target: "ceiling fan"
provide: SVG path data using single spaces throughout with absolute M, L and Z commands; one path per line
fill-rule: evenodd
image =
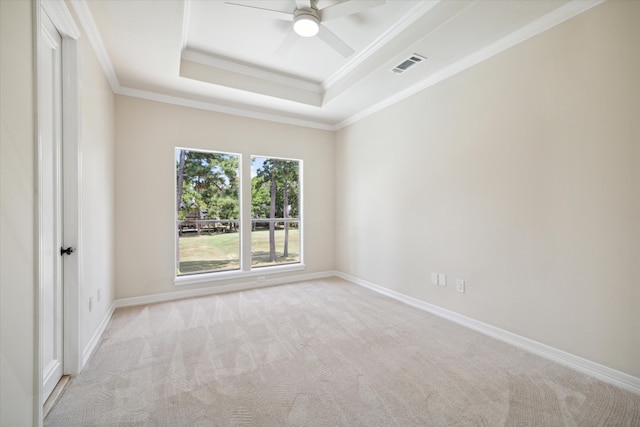
M 295 10 L 280 10 L 264 8 L 240 3 L 225 2 L 229 5 L 247 7 L 270 15 L 275 18 L 293 22 L 292 30 L 276 51 L 276 55 L 283 55 L 296 40 L 298 36 L 307 37 L 317 36 L 340 54 L 347 57 L 354 53 L 353 49 L 326 27 L 322 23 L 355 14 L 368 9 L 385 4 L 385 0 L 374 0 L 362 1 L 346 0 L 321 9 L 317 7 L 318 0 L 295 0 L 296 6 Z

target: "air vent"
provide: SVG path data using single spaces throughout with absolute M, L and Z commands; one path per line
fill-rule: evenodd
M 411 56 L 393 68 L 391 71 L 396 74 L 401 74 L 405 72 L 414 66 L 427 59 L 427 58 L 416 54 L 412 54 Z

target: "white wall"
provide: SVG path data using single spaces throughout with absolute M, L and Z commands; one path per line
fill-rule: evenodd
M 559 26 L 337 133 L 336 143 L 337 270 L 429 302 L 635 376 L 640 377 L 640 164 L 640 2 L 607 2 Z M 448 274 L 448 287 L 430 285 L 430 271 Z M 467 280 L 467 294 L 455 293 L 455 278 Z
M 1 202 L 0 231 L 0 426 L 33 426 L 40 422 L 33 417 L 40 400 L 38 396 L 36 318 L 37 261 L 36 210 L 37 189 L 35 180 L 37 167 L 34 76 L 33 3 L 29 1 L 13 1 L 1 0 L 0 5 L 0 121 L 1 125 L 0 154 L 0 198 Z M 82 143 L 82 193 L 83 237 L 80 246 L 83 250 L 81 270 L 85 272 L 80 290 L 84 301 L 80 316 L 81 348 L 86 346 L 113 302 L 114 288 L 114 167 L 114 120 L 113 95 L 84 36 L 81 38 L 82 52 Z M 99 287 L 102 291 L 101 302 L 89 313 L 87 300 Z
M 182 147 L 239 153 L 246 157 L 252 154 L 301 159 L 304 163 L 304 249 L 306 270 L 295 274 L 304 274 L 332 270 L 334 266 L 334 166 L 334 136 L 331 132 L 251 119 L 121 96 L 116 96 L 116 298 L 123 298 L 166 293 L 210 286 L 211 284 L 175 286 L 174 220 L 175 202 L 175 147 Z M 237 279 L 237 280 L 215 282 L 213 286 L 247 281 L 256 279 Z
M 4 1 L 0 2 L 0 426 L 30 426 L 34 424 L 34 412 L 37 392 L 35 388 L 37 374 L 35 336 L 35 293 L 37 276 L 35 222 L 35 190 L 34 87 L 32 20 L 32 3 L 23 1 Z
M 82 155 L 81 178 L 81 199 L 82 233 L 80 245 L 82 252 L 81 259 L 81 271 L 82 277 L 80 294 L 81 304 L 80 311 L 81 321 L 80 338 L 82 351 L 86 348 L 104 318 L 109 312 L 114 299 L 115 287 L 115 200 L 114 158 L 115 154 L 115 122 L 114 95 L 85 34 L 81 34 L 81 74 L 82 78 L 81 103 L 82 133 L 80 150 Z M 89 311 L 89 297 L 93 298 L 93 309 Z M 98 291 L 100 291 L 100 299 L 98 302 Z

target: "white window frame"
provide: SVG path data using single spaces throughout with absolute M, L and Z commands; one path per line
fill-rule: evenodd
M 239 197 L 240 224 L 239 237 L 240 269 L 187 274 L 179 276 L 175 273 L 174 286 L 198 284 L 212 282 L 245 278 L 256 278 L 256 283 L 260 284 L 266 281 L 266 277 L 271 275 L 305 270 L 304 257 L 304 214 L 303 209 L 304 185 L 303 180 L 304 172 L 304 160 L 277 156 L 246 153 L 229 152 L 225 151 L 205 148 L 189 148 L 182 146 L 173 148 L 172 167 L 175 171 L 175 155 L 177 150 L 199 151 L 238 156 L 239 160 L 238 170 L 240 179 Z M 252 228 L 251 205 L 251 160 L 254 156 L 280 160 L 297 161 L 299 165 L 299 193 L 298 197 L 299 225 L 299 262 L 276 265 L 252 267 L 251 262 L 251 232 Z M 175 207 L 177 195 L 177 175 L 174 171 L 173 188 L 173 230 L 177 234 L 177 211 Z M 174 258 L 177 252 L 176 241 L 174 233 Z M 173 271 L 177 272 L 178 264 Z

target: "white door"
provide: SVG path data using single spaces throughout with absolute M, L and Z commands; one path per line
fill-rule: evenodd
M 43 401 L 47 399 L 63 374 L 63 305 L 62 258 L 61 254 L 62 238 L 62 184 L 61 180 L 62 118 L 62 86 L 61 37 L 44 11 L 41 15 L 41 32 L 38 63 L 39 93 L 40 158 L 41 164 L 40 190 L 41 212 L 40 225 L 41 287 L 42 309 L 40 322 L 43 375 Z

